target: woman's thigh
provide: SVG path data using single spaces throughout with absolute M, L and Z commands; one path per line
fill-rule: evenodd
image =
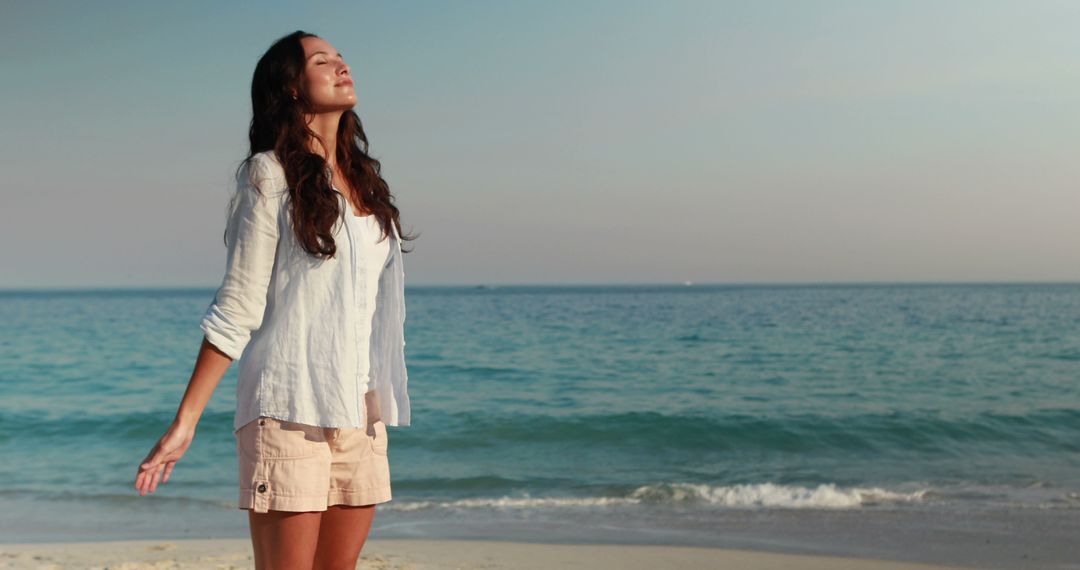
M 321 512 L 308 512 L 270 511 L 266 513 L 248 512 L 254 552 L 256 570 L 336 570 L 342 568 L 355 568 L 369 533 L 375 512 L 375 505 L 358 506 L 334 505 Z
M 313 568 L 316 550 L 319 543 L 320 529 L 323 512 L 296 512 L 271 510 L 265 513 L 249 511 L 249 522 L 253 545 L 256 570 L 305 570 Z
M 344 505 L 331 505 L 322 515 L 315 557 L 314 570 L 337 570 L 343 568 L 355 568 L 369 533 L 375 511 L 375 505 L 358 506 Z

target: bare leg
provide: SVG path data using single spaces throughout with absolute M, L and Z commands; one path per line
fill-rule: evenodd
M 271 510 L 265 513 L 259 513 L 249 510 L 249 520 L 254 550 L 255 570 L 308 570 L 312 568 L 319 537 L 322 511 L 300 512 L 292 512 Z
M 314 570 L 355 570 L 362 548 L 366 541 L 375 512 L 375 505 L 354 506 L 344 505 L 331 505 L 323 514 L 315 557 Z

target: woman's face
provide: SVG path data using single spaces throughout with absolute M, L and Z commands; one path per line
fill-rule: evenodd
M 335 48 L 326 40 L 316 37 L 303 37 L 301 41 L 305 54 L 305 67 L 301 81 L 302 87 L 317 112 L 351 109 L 356 105 L 357 99 L 349 67 Z

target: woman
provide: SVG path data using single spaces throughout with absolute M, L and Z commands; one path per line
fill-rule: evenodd
M 192 376 L 173 423 L 140 466 L 135 485 L 141 496 L 168 480 L 175 464 L 190 447 L 198 420 L 231 361 L 239 360 L 236 415 L 233 426 L 239 460 L 239 507 L 248 510 L 256 569 L 354 568 L 369 531 L 376 504 L 391 500 L 386 426 L 409 426 L 410 412 L 404 356 L 404 280 L 401 239 L 400 220 L 378 162 L 366 153 L 368 142 L 354 108 L 356 96 L 348 65 L 330 42 L 299 30 L 278 40 L 259 60 L 253 77 L 249 157 L 240 166 L 225 233 L 227 256 L 225 277 L 200 325 L 205 334 Z

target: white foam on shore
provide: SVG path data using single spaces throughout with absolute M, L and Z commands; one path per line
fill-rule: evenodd
M 912 492 L 897 492 L 875 487 L 838 488 L 835 484 L 823 484 L 814 488 L 770 483 L 722 486 L 685 483 L 660 483 L 639 487 L 624 497 L 531 497 L 527 494 L 514 497 L 482 498 L 439 501 L 391 502 L 385 508 L 407 511 L 429 508 L 522 508 L 545 507 L 601 507 L 647 503 L 660 504 L 680 504 L 693 503 L 738 508 L 807 508 L 850 509 L 885 503 L 908 503 L 922 501 L 930 489 L 919 489 Z
M 654 502 L 695 502 L 732 507 L 799 508 L 822 508 L 847 509 L 884 503 L 920 502 L 929 489 L 920 489 L 909 493 L 891 491 L 878 487 L 839 488 L 834 484 L 822 484 L 814 488 L 790 485 L 780 485 L 771 483 L 718 486 L 699 484 L 674 483 L 643 486 L 637 489 L 631 496 Z

